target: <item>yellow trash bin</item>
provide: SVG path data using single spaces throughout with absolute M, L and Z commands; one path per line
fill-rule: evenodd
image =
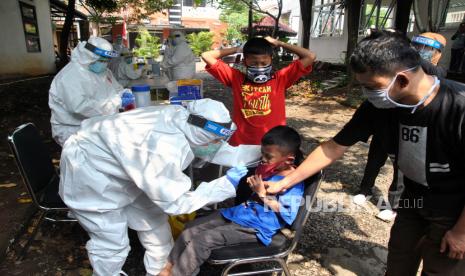
M 194 211 L 193 213 L 180 215 L 173 216 L 169 216 L 169 225 L 170 223 L 173 238 L 176 240 L 177 238 L 181 233 L 184 229 L 186 223 L 192 220 L 196 217 L 196 213 Z

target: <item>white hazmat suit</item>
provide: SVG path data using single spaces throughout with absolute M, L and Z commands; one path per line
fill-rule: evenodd
M 51 115 L 52 137 L 62 146 L 69 136 L 77 132 L 83 120 L 92 117 L 117 113 L 121 105 L 121 95 L 123 92 L 123 88 L 113 76 L 110 70 L 106 69 L 101 73 L 97 74 L 89 70 L 89 65 L 99 60 L 102 57 L 98 55 L 86 48 L 86 42 L 81 42 L 72 50 L 71 62 L 66 65 L 53 79 L 49 93 L 49 106 L 51 110 Z M 111 44 L 102 38 L 96 37 L 90 37 L 88 42 L 98 48 L 105 51 L 111 52 L 112 48 Z
M 118 67 L 122 59 L 121 54 L 123 51 L 128 50 L 123 44 L 122 36 L 118 35 L 115 40 L 115 41 L 112 46 L 117 55 L 117 57 L 111 59 L 111 60 L 109 63 L 108 68 L 111 70 L 115 77 L 117 73 Z
M 124 263 L 130 249 L 127 231 L 128 227 L 137 231 L 139 239 L 145 249 L 144 264 L 149 275 L 155 275 L 160 272 L 172 247 L 173 243 L 167 216 L 190 213 L 204 206 L 235 196 L 235 189 L 225 176 L 208 183 L 204 182 L 191 192 L 191 180 L 183 172 L 195 157 L 190 147 L 201 146 L 219 137 L 187 122 L 189 114 L 197 114 L 207 119 L 222 123 L 230 121 L 229 114 L 223 104 L 209 99 L 204 99 L 189 104 L 187 110 L 180 106 L 160 106 L 148 107 L 105 117 L 96 117 L 84 121 L 80 130 L 68 139 L 64 146 L 61 159 L 61 177 L 59 194 L 83 227 L 89 234 L 90 238 L 86 246 L 91 264 L 95 275 L 109 276 L 118 275 Z M 260 146 L 249 146 L 249 151 L 237 151 L 246 158 L 240 158 L 243 164 L 260 158 Z M 226 149 L 224 153 L 231 154 L 231 149 Z M 231 161 L 239 158 L 231 156 Z
M 131 63 L 127 63 L 126 60 L 128 59 L 132 59 L 132 55 L 130 55 L 129 50 L 125 49 L 124 48 L 121 52 L 122 56 L 120 60 L 115 74 L 114 75 L 118 81 L 123 87 L 127 87 L 131 80 L 135 80 L 141 78 L 143 71 L 143 67 L 139 67 L 141 68 L 135 70 L 133 64 Z
M 194 78 L 195 74 L 195 57 L 191 49 L 187 43 L 185 37 L 183 33 L 178 31 L 172 33 L 170 40 L 171 45 L 165 49 L 164 57 L 161 66 L 164 70 L 168 72 L 168 77 L 171 81 L 175 81 L 181 79 L 190 79 Z

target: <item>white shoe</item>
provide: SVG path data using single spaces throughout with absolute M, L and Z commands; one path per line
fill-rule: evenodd
M 396 216 L 396 212 L 389 209 L 386 209 L 381 211 L 375 216 L 378 218 L 384 221 L 389 222 L 393 220 Z
M 360 205 L 360 206 L 365 204 L 367 200 L 366 196 L 363 194 L 358 194 L 354 196 L 352 200 L 353 200 L 353 201 L 356 205 Z

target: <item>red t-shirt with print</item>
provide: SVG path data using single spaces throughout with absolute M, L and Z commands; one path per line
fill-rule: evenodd
M 207 65 L 206 70 L 225 85 L 232 88 L 233 98 L 233 120 L 237 126 L 237 130 L 231 138 L 230 144 L 234 146 L 241 144 L 250 144 L 259 145 L 264 134 L 273 127 L 286 124 L 285 103 L 285 91 L 301 77 L 311 72 L 312 66 L 305 68 L 298 59 L 286 67 L 274 73 L 271 80 L 263 84 L 259 84 L 246 80 L 245 75 L 238 70 L 230 67 L 223 61 L 219 60 L 211 66 Z

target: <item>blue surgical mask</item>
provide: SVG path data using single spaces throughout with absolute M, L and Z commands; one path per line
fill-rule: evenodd
M 420 56 L 423 60 L 425 60 L 429 62 L 431 62 L 433 55 L 434 54 L 433 51 L 424 49 L 425 50 L 421 50 L 418 52 Z
M 248 66 L 246 70 L 247 78 L 255 83 L 260 83 L 258 84 L 264 83 L 270 80 L 271 78 L 272 65 L 269 65 L 264 67 L 260 67 Z
M 389 93 L 396 80 L 399 73 L 410 71 L 416 68 L 416 67 L 399 72 L 396 76 L 392 79 L 390 83 L 386 88 L 380 89 L 375 90 L 362 87 L 362 91 L 364 95 L 368 100 L 371 103 L 376 107 L 382 109 L 394 108 L 399 107 L 404 108 L 408 108 L 412 109 L 412 113 L 414 113 L 418 107 L 422 105 L 429 97 L 432 93 L 437 85 L 439 85 L 439 81 L 435 75 L 434 78 L 434 83 L 430 89 L 425 95 L 418 103 L 411 105 L 398 103 L 389 97 Z
M 107 62 L 98 61 L 91 63 L 89 66 L 89 70 L 97 74 L 100 74 L 106 71 L 108 63 Z

